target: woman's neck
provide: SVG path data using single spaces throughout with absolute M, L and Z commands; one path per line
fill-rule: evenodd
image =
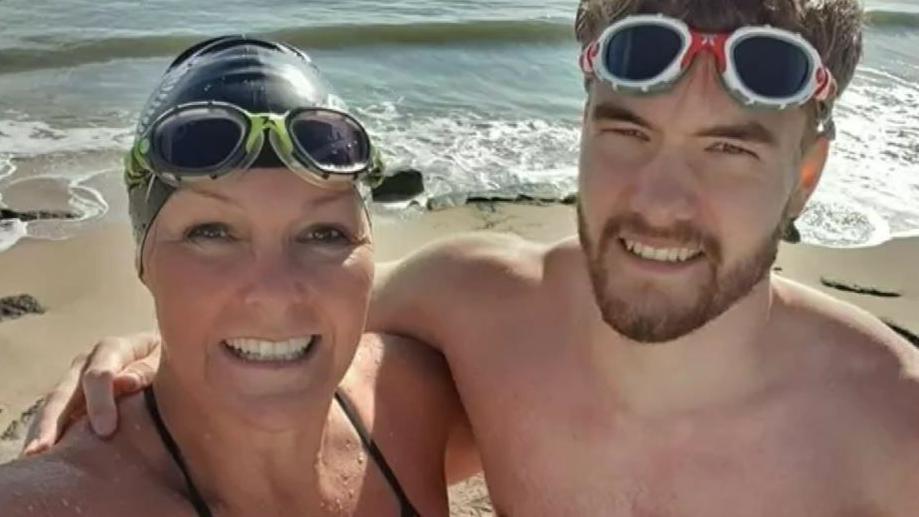
M 324 480 L 327 462 L 323 461 L 323 452 L 330 449 L 329 423 L 332 393 L 326 399 L 305 399 L 296 406 L 296 415 L 290 416 L 289 425 L 279 425 L 274 421 L 270 429 L 251 418 L 245 418 L 210 400 L 206 392 L 185 389 L 164 363 L 153 384 L 153 388 L 163 421 L 177 443 L 185 460 L 191 480 L 212 509 L 220 508 L 230 513 L 241 513 L 253 508 L 267 514 L 272 507 L 284 508 L 286 514 L 297 509 L 317 511 L 339 496 L 332 492 L 335 487 Z

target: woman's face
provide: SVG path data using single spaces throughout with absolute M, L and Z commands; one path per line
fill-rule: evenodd
M 182 389 L 206 397 L 209 404 L 220 404 L 263 424 L 284 421 L 309 400 L 328 399 L 349 367 L 364 327 L 373 275 L 372 248 L 369 225 L 357 194 L 353 189 L 331 190 L 315 187 L 286 169 L 254 169 L 217 180 L 196 183 L 178 190 L 163 207 L 148 235 L 144 255 L 144 281 L 154 297 L 159 325 L 166 346 L 162 371 Z

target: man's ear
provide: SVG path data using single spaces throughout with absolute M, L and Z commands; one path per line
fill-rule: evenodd
M 806 150 L 798 168 L 797 184 L 789 208 L 790 215 L 797 217 L 801 213 L 817 186 L 821 177 L 829 155 L 830 141 L 828 137 L 820 136 Z

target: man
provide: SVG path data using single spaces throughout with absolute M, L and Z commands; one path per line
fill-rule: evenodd
M 483 235 L 450 239 L 429 247 L 383 271 L 372 305 L 369 329 L 409 335 L 443 350 L 467 412 L 496 509 L 505 515 L 758 516 L 915 515 L 914 493 L 919 485 L 919 356 L 874 316 L 769 273 L 781 235 L 815 190 L 826 160 L 832 131 L 832 102 L 850 81 L 861 50 L 861 14 L 855 0 L 582 0 L 576 24 L 587 90 L 580 158 L 579 237 L 546 247 L 510 237 Z M 85 385 L 111 392 L 110 377 L 152 342 L 136 337 L 128 344 L 97 349 Z M 46 408 L 44 433 L 55 435 L 54 423 L 76 382 L 65 383 Z M 111 398 L 90 393 L 90 411 L 112 419 Z

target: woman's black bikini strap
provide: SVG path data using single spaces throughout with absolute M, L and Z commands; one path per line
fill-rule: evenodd
M 335 393 L 335 397 L 343 411 L 354 427 L 368 453 L 375 461 L 394 492 L 401 505 L 401 517 L 415 517 L 419 515 L 403 490 L 394 472 L 364 426 L 355 409 L 346 396 L 338 389 Z
M 182 473 L 185 480 L 188 492 L 188 497 L 190 502 L 196 511 L 199 517 L 212 517 L 212 514 L 207 504 L 192 481 L 182 454 L 177 444 L 162 419 L 152 387 L 147 387 L 144 391 L 144 395 L 147 408 L 155 425 L 157 431 L 166 449 Z
M 336 390 L 335 397 L 344 412 L 354 427 L 367 451 L 377 464 L 390 485 L 400 504 L 402 517 L 415 517 L 419 515 L 404 492 L 393 471 L 386 461 L 384 456 L 370 436 L 347 397 Z M 196 511 L 199 517 L 212 517 L 212 513 L 192 480 L 183 456 L 177 444 L 162 419 L 152 388 L 148 387 L 144 391 L 145 402 L 160 438 L 168 452 L 182 473 L 186 483 L 190 502 Z

